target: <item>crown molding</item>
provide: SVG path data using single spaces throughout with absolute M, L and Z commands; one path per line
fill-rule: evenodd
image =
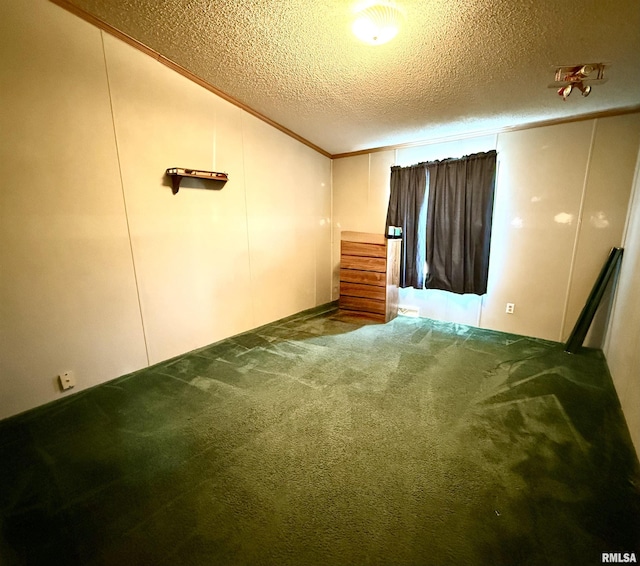
M 640 104 L 632 106 L 595 112 L 568 117 L 558 118 L 534 122 L 527 124 L 506 127 L 490 130 L 471 132 L 467 134 L 462 134 L 451 136 L 392 145 L 335 154 L 330 155 L 332 159 L 337 159 L 393 150 L 402 149 L 426 145 L 430 145 L 455 141 L 488 135 L 494 135 L 511 132 L 520 131 L 542 127 L 577 122 L 588 120 L 636 113 L 640 112 Z
M 241 102 L 202 79 L 180 65 L 167 58 L 125 33 L 115 28 L 102 20 L 65 0 L 49 0 L 54 4 L 62 8 L 103 31 L 119 39 L 156 60 L 167 67 L 230 103 L 236 106 L 292 138 L 326 157 L 331 158 L 331 154 L 313 143 Z
M 506 127 L 491 130 L 479 131 L 465 134 L 371 148 L 348 152 L 333 154 L 325 150 L 280 124 L 274 121 L 241 102 L 207 82 L 193 73 L 130 36 L 66 0 L 48 0 L 103 31 L 119 39 L 181 75 L 223 99 L 326 157 L 332 159 L 338 159 L 380 152 L 461 140 L 486 135 L 491 135 L 526 130 L 535 128 L 628 114 L 640 112 L 640 104 L 632 106 L 567 117 L 545 120 L 522 125 Z

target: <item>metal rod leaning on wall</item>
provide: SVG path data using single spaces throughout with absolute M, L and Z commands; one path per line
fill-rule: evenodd
M 583 309 L 565 346 L 565 352 L 575 354 L 582 345 L 608 284 L 621 261 L 624 249 L 622 248 L 613 247 L 598 277 Z

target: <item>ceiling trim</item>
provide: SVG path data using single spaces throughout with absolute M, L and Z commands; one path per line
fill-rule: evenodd
M 48 0 L 51 2 L 98 28 L 123 41 L 129 45 L 151 57 L 167 67 L 230 103 L 326 157 L 332 159 L 337 159 L 374 153 L 459 140 L 486 135 L 492 135 L 554 125 L 628 114 L 640 112 L 640 104 L 622 108 L 596 112 L 574 116 L 550 119 L 517 126 L 512 126 L 490 130 L 472 132 L 465 134 L 435 139 L 411 142 L 335 154 L 332 154 L 292 131 L 255 110 L 205 81 L 193 73 L 130 36 L 66 0 Z
M 156 60 L 162 64 L 230 103 L 236 106 L 301 143 L 305 145 L 326 157 L 333 158 L 331 154 L 313 143 L 234 98 L 205 81 L 188 70 L 130 36 L 120 31 L 102 20 L 65 0 L 49 0 L 53 3 L 100 29 L 121 40 Z
M 443 143 L 488 135 L 496 135 L 502 133 L 512 132 L 526 130 L 535 128 L 609 117 L 636 113 L 640 113 L 640 104 L 632 106 L 589 113 L 568 117 L 557 118 L 546 120 L 515 126 L 506 127 L 490 130 L 471 132 L 471 133 L 433 139 L 405 143 L 360 150 L 330 155 L 332 159 L 337 159 L 362 155 L 379 152 Z

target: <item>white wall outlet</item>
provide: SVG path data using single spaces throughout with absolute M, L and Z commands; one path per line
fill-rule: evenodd
M 514 312 L 515 304 L 513 303 L 507 303 L 506 306 L 506 311 L 504 311 L 508 314 L 513 314 Z
M 71 371 L 66 371 L 58 376 L 62 390 L 67 390 L 75 386 L 76 382 L 74 373 Z

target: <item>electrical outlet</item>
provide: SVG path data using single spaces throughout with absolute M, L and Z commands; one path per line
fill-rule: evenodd
M 506 306 L 506 311 L 504 311 L 508 314 L 513 314 L 514 312 L 515 304 L 513 303 L 507 303 Z
M 62 390 L 67 390 L 74 387 L 76 383 L 74 373 L 71 371 L 66 371 L 58 376 L 60 384 Z

